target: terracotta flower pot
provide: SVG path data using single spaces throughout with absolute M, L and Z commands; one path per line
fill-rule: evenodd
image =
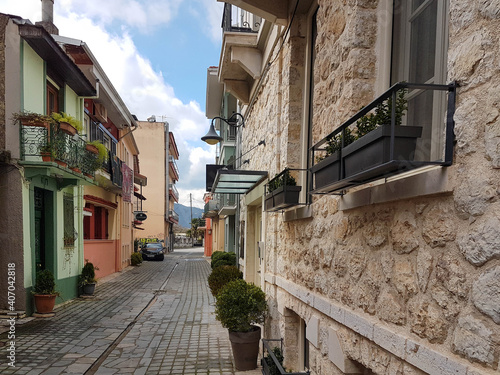
M 34 297 L 35 304 L 36 310 L 37 312 L 42 314 L 51 313 L 53 310 L 55 305 L 55 301 L 57 296 L 56 294 L 47 295 L 35 294 Z
M 60 130 L 71 136 L 75 135 L 77 133 L 77 129 L 68 123 L 66 122 L 60 122 L 59 125 Z
M 97 147 L 91 144 L 88 144 L 87 142 L 86 146 L 86 150 L 95 154 L 99 154 L 97 153 L 99 152 Z

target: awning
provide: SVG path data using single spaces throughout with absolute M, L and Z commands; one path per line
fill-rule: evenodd
M 212 193 L 237 194 L 245 194 L 267 177 L 267 171 L 236 170 L 226 169 L 220 169 L 218 171 L 212 187 Z

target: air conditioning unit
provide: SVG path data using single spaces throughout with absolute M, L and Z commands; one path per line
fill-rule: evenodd
M 103 104 L 98 103 L 94 103 L 95 111 L 95 115 L 97 119 L 103 123 L 103 124 L 108 122 L 107 117 L 107 111 Z

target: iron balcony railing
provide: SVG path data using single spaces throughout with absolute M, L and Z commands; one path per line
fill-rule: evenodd
M 169 162 L 170 166 L 175 174 L 176 174 L 177 178 L 176 179 L 180 178 L 179 177 L 179 170 L 176 164 L 174 157 L 171 155 L 169 155 Z
M 169 186 L 169 190 L 172 195 L 177 202 L 179 198 L 179 193 L 175 185 L 170 183 Z
M 225 3 L 224 7 L 222 25 L 223 32 L 237 32 L 258 33 L 262 21 L 261 17 L 256 16 L 253 14 L 227 3 Z
M 453 155 L 455 99 L 457 85 L 453 83 L 448 85 L 402 83 L 394 85 L 387 91 L 362 109 L 311 148 L 312 194 L 342 194 L 346 189 L 422 167 L 429 166 L 451 166 Z M 372 128 L 376 130 L 362 132 Z
M 180 221 L 179 220 L 179 215 L 173 210 L 169 210 L 169 214 L 168 215 L 169 219 L 171 219 L 176 222 Z
M 70 168 L 76 171 L 81 172 L 89 176 L 94 176 L 94 172 L 101 167 L 96 154 L 91 152 L 86 149 L 86 141 L 78 136 L 72 136 L 60 130 L 56 123 L 50 123 L 45 127 L 20 125 L 20 146 L 21 158 L 23 161 L 36 162 L 53 162 L 63 168 Z
M 277 373 L 281 375 L 309 375 L 311 371 L 295 372 L 287 372 L 283 367 L 282 363 L 278 359 L 274 353 L 273 348 L 278 346 L 271 347 L 271 343 L 279 343 L 279 348 L 281 353 L 283 353 L 283 339 L 262 339 L 263 347 L 263 353 L 261 361 L 262 367 L 262 371 L 263 375 L 273 375 Z

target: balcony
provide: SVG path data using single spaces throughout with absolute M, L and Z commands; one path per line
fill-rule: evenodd
M 223 42 L 218 73 L 220 83 L 224 84 L 227 91 L 244 103 L 249 103 L 250 88 L 254 80 L 260 78 L 262 70 L 262 53 L 258 48 L 258 32 L 260 28 L 262 20 L 251 13 L 236 7 L 229 4 L 225 4 L 222 23 L 223 33 Z
M 24 125 L 20 125 L 20 150 L 22 163 L 27 166 L 39 168 L 48 168 L 51 170 L 45 171 L 30 171 L 29 174 L 36 173 L 59 175 L 70 177 L 75 177 L 86 178 L 93 181 L 95 171 L 101 167 L 96 154 L 86 149 L 86 141 L 82 139 L 77 135 L 73 136 L 69 135 L 60 129 L 56 123 L 44 123 L 44 126 Z
M 454 121 L 456 84 L 445 85 L 398 83 L 337 128 L 311 148 L 312 159 L 314 163 L 310 170 L 313 177 L 313 194 L 343 194 L 350 188 L 424 167 L 439 166 L 448 166 L 452 164 L 454 133 Z
M 176 181 L 180 180 L 179 179 L 179 171 L 174 158 L 172 155 L 169 155 L 169 162 L 170 170 L 173 176 L 172 179 Z
M 206 218 L 211 218 L 216 217 L 218 216 L 218 212 L 220 208 L 220 203 L 218 195 L 211 200 L 206 203 L 204 207 L 204 213 L 203 217 Z
M 178 191 L 175 185 L 170 183 L 169 186 L 169 193 L 172 198 L 178 203 L 179 195 Z
M 233 194 L 220 194 L 220 206 L 219 215 L 234 215 L 236 212 L 236 203 L 237 195 Z
M 237 7 L 227 3 L 225 3 L 224 6 L 222 26 L 224 32 L 236 32 L 257 33 L 259 30 L 262 21 L 261 17 L 256 16 L 251 13 L 241 9 Z
M 179 215 L 173 210 L 169 210 L 168 217 L 168 221 L 172 222 L 176 224 L 178 224 L 179 220 Z

